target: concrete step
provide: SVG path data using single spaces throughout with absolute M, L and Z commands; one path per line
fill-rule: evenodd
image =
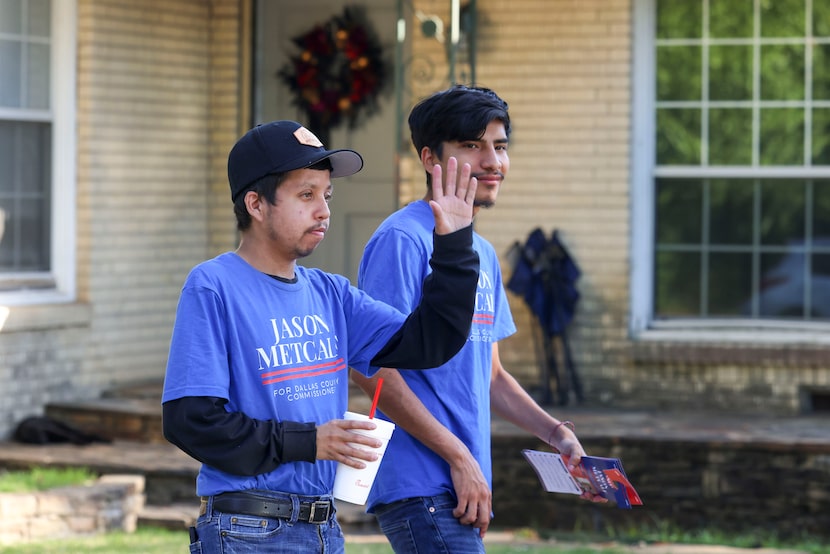
M 161 407 L 162 381 L 154 381 L 125 386 L 107 391 L 99 398 L 73 402 L 52 402 L 45 407 L 45 415 L 81 430 L 109 440 L 124 440 L 160 444 L 167 443 L 162 434 Z M 371 401 L 357 386 L 350 382 L 349 391 L 349 409 L 361 413 L 368 413 Z
M 65 444 L 29 445 L 11 442 L 0 444 L 0 467 L 25 468 L 36 466 L 86 467 L 97 473 L 132 473 L 144 475 L 146 482 L 146 504 L 139 517 L 139 525 L 159 527 L 177 530 L 193 525 L 198 515 L 199 503 L 195 491 L 195 479 L 200 465 L 164 439 L 161 424 L 161 408 L 162 380 L 127 385 L 107 391 L 99 398 L 73 402 L 54 402 L 45 407 L 45 415 L 81 430 L 104 438 L 112 442 L 80 446 Z M 337 501 L 338 520 L 343 528 L 351 533 L 365 534 L 380 533 L 375 518 L 365 512 L 365 507 Z M 368 414 L 370 400 L 357 386 L 349 382 L 349 410 Z
M 121 386 L 104 392 L 100 398 L 71 402 L 52 402 L 45 407 L 45 415 L 81 430 L 111 440 L 122 440 L 137 441 L 158 444 L 166 443 L 162 433 L 161 418 L 161 398 L 163 383 L 160 379 Z
M 167 443 L 162 434 L 161 415 L 161 406 L 158 400 L 131 398 L 104 397 L 76 402 L 52 402 L 45 407 L 45 415 L 81 430 L 109 440 L 127 440 L 158 444 Z
M 197 462 L 169 443 L 157 444 L 119 440 L 111 443 L 95 443 L 88 445 L 56 444 L 36 445 L 13 442 L 0 443 L 0 467 L 11 469 L 25 469 L 33 467 L 84 467 L 98 474 L 136 474 L 145 476 L 146 503 L 156 505 L 169 505 L 181 502 L 192 504 L 195 500 L 195 481 L 199 466 Z
M 171 444 L 154 444 L 126 441 L 115 441 L 109 444 L 97 443 L 82 446 L 67 444 L 33 445 L 10 442 L 0 442 L 0 468 L 13 469 L 27 469 L 33 467 L 84 467 L 98 474 L 136 474 L 145 476 L 146 504 L 139 517 L 139 525 L 160 527 L 177 530 L 193 525 L 198 515 L 199 503 L 195 490 L 195 481 L 199 464 Z M 338 519 L 345 531 L 360 533 L 371 533 L 379 531 L 374 517 L 366 514 L 363 506 L 337 501 Z
M 178 503 L 166 505 L 153 505 L 147 504 L 139 514 L 137 525 L 140 527 L 153 527 L 174 530 L 186 529 L 194 525 L 198 516 L 199 506 L 198 500 L 190 503 Z

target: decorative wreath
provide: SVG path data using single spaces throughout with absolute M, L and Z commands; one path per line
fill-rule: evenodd
M 324 23 L 315 25 L 311 30 L 291 40 L 300 49 L 300 53 L 291 57 L 289 62 L 279 72 L 279 76 L 293 93 L 292 103 L 300 108 L 307 118 L 306 124 L 326 143 L 330 130 L 344 123 L 353 129 L 366 117 L 378 110 L 377 98 L 383 87 L 387 72 L 380 45 L 362 7 L 345 7 L 343 15 L 337 15 Z

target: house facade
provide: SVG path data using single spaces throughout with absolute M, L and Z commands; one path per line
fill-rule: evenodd
M 333 130 L 331 144 L 366 151 L 367 177 L 337 195 L 349 217 L 333 224 L 332 248 L 311 262 L 349 275 L 365 237 L 379 217 L 423 193 L 423 180 L 400 119 L 417 99 L 455 80 L 491 87 L 509 102 L 514 131 L 510 148 L 511 168 L 496 209 L 480 213 L 475 226 L 503 255 L 505 278 L 513 272 L 506 252 L 536 228 L 558 231 L 580 268 L 579 301 L 568 339 L 587 405 L 621 409 L 696 410 L 787 415 L 830 409 L 830 114 L 830 12 L 811 0 L 733 5 L 724 1 L 606 0 L 500 0 L 384 2 L 365 2 L 393 67 L 379 112 L 358 128 Z M 288 89 L 273 76 L 292 50 L 291 38 L 344 9 L 343 2 L 272 0 L 10 0 L 0 14 L 0 204 L 4 213 L 0 268 L 0 437 L 7 437 L 19 421 L 51 402 L 95 398 L 110 387 L 162 379 L 179 290 L 188 270 L 201 261 L 235 247 L 237 236 L 227 187 L 226 154 L 237 137 L 258 120 L 300 117 Z M 532 315 L 519 295 L 510 295 L 519 332 L 504 341 L 501 353 L 506 366 L 529 387 L 540 381 Z M 381 198 L 366 216 L 346 202 L 368 196 Z

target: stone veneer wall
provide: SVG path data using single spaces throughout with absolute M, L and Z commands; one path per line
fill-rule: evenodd
M 629 478 L 643 500 L 643 506 L 626 510 L 607 505 L 589 503 L 575 496 L 545 492 L 533 470 L 520 453 L 523 448 L 546 450 L 533 436 L 493 436 L 494 485 L 493 504 L 495 516 L 492 525 L 500 527 L 530 527 L 542 530 L 616 530 L 619 534 L 636 526 L 670 524 L 676 528 L 739 531 L 773 530 L 780 535 L 797 535 L 802 532 L 830 538 L 827 516 L 830 511 L 830 447 L 817 445 L 801 445 L 796 448 L 778 444 L 711 443 L 695 441 L 654 441 L 625 439 L 624 445 L 613 439 L 582 440 L 587 452 L 621 459 Z
M 41 540 L 65 538 L 114 531 L 134 532 L 137 526 L 138 516 L 145 503 L 144 487 L 145 477 L 138 475 L 107 475 L 100 477 L 93 485 L 64 487 L 33 493 L 0 493 L 0 545 Z

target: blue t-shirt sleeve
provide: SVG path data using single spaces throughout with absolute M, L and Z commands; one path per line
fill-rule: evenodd
M 186 396 L 207 396 L 228 399 L 229 376 L 228 371 L 227 331 L 224 323 L 227 319 L 225 308 L 215 291 L 199 284 L 186 283 L 179 300 L 168 360 L 162 403 Z
M 428 261 L 432 252 L 410 236 L 398 229 L 391 228 L 375 234 L 366 246 L 360 264 L 358 278 L 358 286 L 372 297 L 391 305 L 407 314 L 417 306 L 421 295 L 423 279 L 431 272 Z
M 343 306 L 348 324 L 348 337 L 349 365 L 370 377 L 379 368 L 371 366 L 370 362 L 381 348 L 385 345 L 398 330 L 407 317 L 397 309 L 385 303 L 374 299 L 364 292 L 354 287 L 348 286 L 343 291 Z
M 509 302 L 506 294 L 501 271 L 497 258 L 493 251 L 494 260 L 495 276 L 494 280 L 496 284 L 494 292 L 495 294 L 495 328 L 494 340 L 499 341 L 516 333 L 517 329 L 509 306 Z

